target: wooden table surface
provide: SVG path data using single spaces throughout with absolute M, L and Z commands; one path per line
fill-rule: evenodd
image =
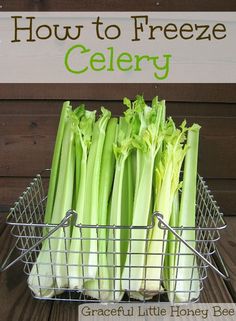
M 78 320 L 78 303 L 74 302 L 70 302 L 40 301 L 32 298 L 31 294 L 27 287 L 26 277 L 23 272 L 22 267 L 22 263 L 19 262 L 8 270 L 4 272 L 0 273 L 0 321 L 55 321 L 74 321 Z M 227 230 L 222 232 L 222 236 L 218 247 L 227 266 L 230 274 L 230 280 L 225 282 L 208 268 L 208 277 L 204 282 L 204 289 L 201 294 L 200 302 L 215 303 L 223 303 L 236 302 L 236 257 L 235 253 L 236 243 L 236 238 L 235 234 L 236 228 L 236 216 L 232 217 L 225 217 L 228 225 Z M 5 258 L 11 247 L 13 242 L 9 234 L 9 227 L 4 224 L 5 216 L 0 214 L 0 262 Z

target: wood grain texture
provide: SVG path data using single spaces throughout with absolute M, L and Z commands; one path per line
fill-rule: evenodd
M 219 102 L 223 103 L 227 102 L 236 103 L 236 84 L 0 84 L 0 99 L 57 99 L 70 100 L 74 99 L 91 100 L 119 100 L 126 96 L 131 97 L 135 97 L 138 93 L 142 93 L 147 99 L 151 99 L 157 95 L 169 101 L 196 102 Z
M 207 179 L 207 183 L 215 199 L 220 207 L 221 212 L 222 212 L 226 215 L 232 215 L 236 216 L 236 180 L 230 180 L 231 186 L 226 185 L 227 180 L 215 179 Z M 31 177 L 0 177 L 0 212 L 4 212 L 8 213 L 9 209 L 22 193 L 30 183 L 32 179 Z
M 207 182 L 212 193 L 217 202 L 220 207 L 220 210 L 226 215 L 236 215 L 236 180 L 231 179 L 227 180 L 208 179 Z
M 9 136 L 0 136 L 0 147 L 2 151 L 0 158 L 0 176 L 34 176 L 50 166 L 51 162 L 52 155 L 55 137 L 54 136 L 36 135 L 25 136 L 17 135 L 13 135 Z
M 168 10 L 175 11 L 227 11 L 236 10 L 236 5 L 234 0 L 225 0 L 224 2 L 217 0 L 181 0 L 177 1 L 173 0 L 148 0 L 144 2 L 141 0 L 132 0 L 128 1 L 112 0 L 83 1 L 69 0 L 49 0 L 45 1 L 41 0 L 34 1 L 24 0 L 19 1 L 15 0 L 3 2 L 3 10 L 8 11 L 164 11 Z
M 167 111 L 167 115 L 177 116 L 183 118 L 187 116 L 194 116 L 225 117 L 236 117 L 236 103 L 221 103 L 187 102 L 178 102 L 166 101 Z M 9 100 L 0 100 L 0 122 L 2 122 L 3 116 L 10 115 L 14 116 L 19 115 L 25 116 L 38 114 L 39 115 L 59 115 L 64 100 L 16 100 L 13 99 Z M 117 101 L 109 100 L 90 100 L 80 99 L 78 95 L 77 100 L 71 100 L 71 104 L 74 106 L 84 103 L 88 109 L 92 110 L 98 108 L 98 106 L 104 106 L 110 109 L 114 115 L 118 114 L 122 111 L 124 107 L 122 103 L 122 95 Z M 132 100 L 135 96 L 127 96 Z M 151 102 L 147 100 L 149 105 Z M 164 97 L 158 96 L 161 98 L 166 98 Z
M 60 320 L 67 321 L 78 321 L 80 320 L 78 316 L 78 309 L 79 303 L 73 302 L 72 302 L 68 304 L 68 302 L 55 302 L 53 305 L 50 317 L 50 321 L 56 321 Z
M 24 178 L 14 177 L 13 178 L 7 177 L 1 177 L 0 180 L 0 212 L 5 213 L 9 212 L 10 207 L 12 207 L 15 201 L 17 201 L 20 195 L 25 191 L 27 186 L 29 186 L 29 185 L 32 180 L 32 178 L 26 177 L 28 178 Z M 0 217 L 4 215 L 0 214 Z
M 14 202 L 16 202 L 21 195 L 31 183 L 34 177 L 0 177 L 0 213 L 3 213 L 3 215 L 0 214 L 0 217 L 9 212 L 10 207 L 14 207 Z M 43 177 L 45 184 L 48 184 L 48 178 Z
M 233 303 L 233 299 L 228 291 L 226 286 L 222 279 L 221 279 L 211 271 L 209 269 L 208 274 L 208 278 L 204 282 L 204 288 L 200 296 L 200 302 L 205 303 Z M 56 302 L 53 306 L 51 314 L 50 321 L 56 321 L 60 318 L 65 321 L 77 320 L 78 312 L 78 304 L 73 302 L 69 304 L 65 302 Z
M 0 210 L 0 236 L 1 236 L 3 232 L 6 227 L 5 218 L 6 220 L 6 212 L 1 212 Z
M 27 286 L 26 277 L 24 276 L 21 263 L 17 263 L 8 270 L 0 274 L 0 319 L 3 321 L 48 321 L 49 319 L 52 304 L 49 300 L 48 302 L 44 301 L 40 302 L 33 299 Z M 0 237 L 0 244 L 5 246 L 1 246 L 0 259 L 0 263 L 5 258 L 13 244 L 12 240 L 9 236 L 9 228 L 6 228 Z M 13 255 L 19 254 L 18 252 L 14 252 Z
M 58 115 L 37 115 L 1 115 L 0 128 L 0 145 L 1 149 L 0 160 L 0 176 L 33 176 L 45 168 L 50 167 L 52 154 L 58 122 Z M 235 165 L 236 153 L 236 117 L 220 117 L 186 116 L 182 115 L 174 118 L 179 124 L 185 117 L 189 124 L 196 122 L 202 126 L 200 139 L 199 162 L 199 171 L 205 178 L 227 178 L 232 179 L 236 178 L 236 169 Z M 120 113 L 119 109 L 116 113 Z
M 0 136 L 9 135 L 9 136 L 17 134 L 26 135 L 55 135 L 57 128 L 59 120 L 59 113 L 54 115 L 41 114 L 43 115 L 34 114 L 30 114 L 24 115 L 20 114 L 6 115 L 1 115 L 0 122 Z M 236 138 L 236 117 L 228 117 L 202 116 L 194 116 L 184 115 L 178 116 L 172 113 L 168 109 L 168 113 L 172 114 L 172 118 L 174 119 L 177 125 L 180 125 L 184 118 L 189 126 L 195 122 L 201 125 L 201 135 L 204 137 L 215 137 L 219 138 L 221 137 L 232 138 Z M 108 108 L 113 110 L 117 114 L 121 115 L 122 113 L 123 107 L 120 105 L 117 109 L 113 108 Z M 99 113 L 100 103 L 97 103 L 98 115 Z M 112 105 L 108 105 L 108 107 L 112 107 Z
M 15 321 L 56 321 L 60 320 L 67 321 L 77 321 L 78 312 L 78 303 L 59 302 L 43 301 L 33 300 L 27 287 L 26 279 L 22 271 L 22 264 L 19 263 L 0 275 L 0 287 L 1 291 L 0 300 L 0 310 L 1 320 L 8 321 L 14 320 Z M 204 282 L 204 289 L 201 294 L 200 298 L 200 302 L 216 303 L 233 302 L 233 300 L 223 280 L 209 269 L 208 270 L 208 277 Z M 222 249 L 223 257 L 230 267 L 230 271 L 231 275 L 235 275 L 235 259 L 232 255 L 235 245 L 232 241 L 236 222 L 235 218 L 226 219 L 230 228 L 226 233 L 222 233 L 222 238 L 220 242 L 220 249 Z M 1 247 L 0 258 L 0 263 L 7 254 L 12 245 L 12 241 L 9 236 L 9 228 L 5 228 L 3 233 L 0 234 L 0 243 L 5 245 Z M 235 280 L 233 277 L 231 281 L 235 284 Z
M 55 136 L 34 135 L 30 136 L 23 136 L 14 135 L 10 136 L 2 136 L 0 139 L 0 144 L 2 152 L 0 156 L 0 176 L 29 176 L 31 177 L 45 169 L 50 167 L 51 162 Z M 234 148 L 235 142 L 225 138 L 215 138 L 201 137 L 199 156 L 199 172 L 206 178 L 227 178 L 232 179 L 236 178 L 236 169 L 233 160 L 236 159 L 236 149 Z
M 25 136 L 33 135 L 37 136 L 41 136 L 42 134 L 46 136 L 55 136 L 56 131 L 58 126 L 59 119 L 59 115 L 19 115 L 15 114 L 10 116 L 8 115 L 1 115 L 0 122 L 0 136 L 6 135 L 6 134 L 10 136 L 18 134 Z
M 210 303 L 232 303 L 234 302 L 232 297 L 228 291 L 228 290 L 223 280 L 213 272 L 209 269 L 208 270 L 208 277 L 204 282 L 204 289 L 201 294 L 200 297 L 200 302 L 203 303 L 205 302 Z
M 224 280 L 221 278 L 208 267 L 208 277 L 204 283 L 204 290 L 201 295 L 201 299 L 200 302 L 210 302 L 214 303 L 221 302 L 236 302 L 236 256 L 232 254 L 235 253 L 236 241 L 235 233 L 236 227 L 236 217 L 225 217 L 226 222 L 228 225 L 228 227 L 220 232 L 221 238 L 217 243 L 217 247 L 228 270 L 230 276 L 230 280 Z M 219 186 L 219 182 L 214 184 Z
M 0 210 L 7 211 L 11 205 L 25 188 L 28 178 L 24 179 L 24 177 L 32 177 L 43 169 L 50 167 L 52 152 L 58 123 L 59 115 L 63 101 L 59 100 L 0 100 L 0 142 L 1 146 L 0 163 L 0 173 L 1 177 L 0 194 Z M 228 215 L 236 213 L 236 187 L 235 183 L 236 171 L 235 163 L 236 151 L 236 104 L 226 103 L 221 103 L 171 102 L 167 101 L 167 114 L 172 115 L 178 124 L 185 118 L 188 120 L 189 124 L 196 122 L 200 123 L 202 127 L 201 131 L 199 171 L 205 178 L 210 179 L 209 184 L 223 212 Z M 94 109 L 102 105 L 111 109 L 114 115 L 120 114 L 123 109 L 121 100 L 116 101 L 110 100 L 74 100 L 71 105 L 76 106 L 80 103 L 85 103 L 89 109 Z

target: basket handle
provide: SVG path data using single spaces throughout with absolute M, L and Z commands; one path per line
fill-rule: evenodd
M 69 220 L 71 220 L 71 225 L 75 225 L 76 220 L 77 218 L 77 214 L 75 211 L 71 210 L 68 210 L 65 216 L 59 224 L 58 224 L 51 230 L 45 235 L 41 238 L 32 246 L 25 251 L 15 259 L 9 263 L 7 263 L 13 252 L 19 240 L 19 237 L 15 244 L 10 251 L 7 257 L 4 261 L 0 267 L 0 272 L 2 272 L 8 269 L 9 268 L 21 259 L 31 251 L 39 245 L 45 240 L 48 238 L 60 228 L 61 227 L 66 225 L 64 224 L 68 224 Z
M 221 267 L 223 268 L 224 272 L 222 272 L 213 264 L 208 260 L 200 253 L 193 247 L 183 238 L 168 224 L 167 224 L 163 218 L 163 215 L 157 212 L 156 211 L 153 215 L 158 218 L 158 227 L 162 229 L 163 229 L 162 225 L 163 225 L 170 231 L 174 234 L 177 239 L 178 239 L 183 243 L 198 257 L 202 260 L 208 265 L 219 275 L 223 278 L 225 279 L 229 279 L 230 278 L 228 272 L 221 256 L 218 250 L 216 250 L 216 254 L 218 257 L 221 263 Z

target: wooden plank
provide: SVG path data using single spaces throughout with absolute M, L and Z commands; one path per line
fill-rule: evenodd
M 14 178 L 8 177 L 0 178 L 0 209 L 2 213 L 3 211 L 8 212 L 10 208 L 13 204 L 26 189 L 27 185 L 28 186 L 32 179 L 32 178 L 27 177 L 27 178 L 16 177 L 18 178 L 12 177 Z
M 172 116 L 179 117 L 183 118 L 189 116 L 201 117 L 205 116 L 212 117 L 236 117 L 236 104 L 216 103 L 208 103 L 180 102 L 171 102 L 167 101 L 166 104 L 167 111 L 167 115 Z
M 73 302 L 72 301 L 69 305 L 68 302 L 56 302 L 53 304 L 52 311 L 50 317 L 50 321 L 56 321 L 60 320 L 67 321 L 77 321 L 79 320 L 78 313 L 78 307 L 79 303 Z
M 236 170 L 234 160 L 236 156 L 235 141 L 235 137 L 231 139 L 226 137 L 211 137 L 203 136 L 200 138 L 199 157 L 199 171 L 201 175 L 207 178 L 227 178 L 231 179 L 236 178 Z
M 18 321 L 22 320 L 27 321 L 31 320 L 36 321 L 44 321 L 48 320 L 52 321 L 56 321 L 60 319 L 64 321 L 72 321 L 77 319 L 78 303 L 73 303 L 69 304 L 65 302 L 55 302 L 52 306 L 52 303 L 48 301 L 37 301 L 32 299 L 28 290 L 25 278 L 22 272 L 22 266 L 19 262 L 19 264 L 0 275 L 1 296 L 0 297 L 0 312 L 3 320 L 14 320 Z M 214 273 L 210 270 L 208 270 L 208 278 L 204 282 L 204 289 L 199 300 L 202 302 L 215 303 L 224 303 L 234 302 L 228 291 L 226 286 L 222 280 Z M 5 257 L 12 243 L 9 237 L 9 229 L 6 229 L 4 233 L 1 236 L 0 243 L 4 242 L 4 247 L 0 255 L 0 261 Z M 224 245 L 226 248 L 230 248 L 227 253 L 231 253 L 235 246 L 232 240 L 236 239 L 234 235 L 228 233 L 222 236 L 222 242 L 224 239 Z M 227 222 L 230 224 L 232 234 L 234 230 L 234 226 L 231 219 Z M 230 254 L 227 258 L 227 262 L 231 259 L 235 259 Z M 225 238 L 228 234 L 228 239 L 231 243 L 225 243 Z M 236 275 L 233 269 L 230 274 Z M 235 268 L 235 261 L 232 266 Z
M 167 114 L 173 116 L 185 117 L 188 116 L 199 116 L 222 117 L 236 117 L 236 104 L 226 103 L 209 103 L 181 102 L 175 102 L 167 101 L 166 104 L 167 110 Z M 0 119 L 2 120 L 2 115 L 59 115 L 63 102 L 63 100 L 0 100 Z M 122 103 L 123 96 L 116 101 L 108 100 L 70 100 L 73 107 L 77 106 L 82 103 L 86 104 L 86 108 L 93 110 L 99 108 L 100 106 L 104 106 L 110 109 L 114 115 L 118 114 L 122 111 L 124 107 Z M 146 102 L 149 104 L 152 102 L 148 101 Z M 135 97 L 129 97 L 132 99 Z M 79 99 L 79 96 L 76 98 Z
M 236 126 L 236 117 L 197 117 L 186 117 L 187 122 L 190 124 L 194 122 L 198 123 L 202 126 L 200 134 L 199 161 L 199 171 L 204 177 L 209 178 L 236 178 L 235 173 L 235 164 L 234 160 L 236 156 L 236 134 L 235 130 Z M 182 122 L 182 117 L 174 117 L 177 123 Z
M 14 205 L 14 204 L 30 184 L 34 177 L 0 177 L 0 218 L 3 217 L 7 215 L 11 207 L 15 206 Z M 45 183 L 45 188 L 48 183 L 49 178 L 43 175 L 43 183 Z M 0 219 L 0 223 L 1 223 L 1 219 Z
M 40 114 L 29 114 L 23 115 L 19 114 L 1 115 L 0 122 L 0 135 L 11 136 L 9 135 L 14 135 L 17 133 L 21 135 L 43 135 L 54 136 L 56 132 L 58 126 L 59 118 L 59 113 L 54 115 Z M 186 119 L 189 126 L 193 123 L 199 123 L 201 127 L 201 137 L 221 137 L 234 138 L 236 135 L 235 129 L 236 127 L 236 117 L 228 117 L 202 116 L 176 115 L 172 114 L 172 117 L 175 121 L 177 125 L 180 125 L 183 120 Z M 113 112 L 117 114 L 122 114 L 122 110 L 126 110 L 121 106 L 115 109 L 113 105 Z M 97 110 L 101 106 L 97 105 Z
M 208 277 L 207 279 L 203 281 L 204 287 L 202 292 L 201 293 L 200 298 L 200 302 L 203 303 L 232 303 L 234 302 L 232 297 L 229 292 L 223 280 L 217 275 L 209 269 L 208 270 Z
M 0 156 L 0 176 L 33 176 L 38 172 L 50 166 L 52 153 L 58 121 L 58 115 L 54 116 L 44 115 L 40 116 L 36 115 L 23 115 L 16 116 L 2 115 L 0 125 L 0 143 L 2 152 Z M 233 162 L 236 158 L 236 137 L 235 133 L 236 123 L 236 117 L 192 117 L 186 117 L 190 124 L 196 121 L 202 125 L 200 144 L 199 172 L 206 178 L 236 178 L 236 169 Z M 183 117 L 174 117 L 178 123 L 182 121 Z
M 207 179 L 207 183 L 215 199 L 220 207 L 220 210 L 226 215 L 236 215 L 236 180 Z M 31 177 L 0 177 L 0 212 L 8 213 L 9 209 L 22 193 L 30 183 L 32 179 Z
M 160 1 L 153 0 L 144 2 L 141 0 L 131 0 L 127 2 L 116 0 L 108 0 L 88 1 L 64 0 L 32 1 L 22 0 L 20 1 L 14 0 L 3 2 L 3 11 L 164 11 L 168 10 L 175 11 L 232 11 L 236 10 L 235 0 L 218 1 L 210 0 L 207 1 L 203 0 L 181 0 L 177 1 L 173 0 L 158 0 Z
M 224 283 L 224 282 L 211 271 L 209 269 L 208 274 L 208 278 L 204 282 L 204 288 L 200 296 L 200 303 L 233 303 L 233 300 Z M 64 321 L 72 321 L 78 319 L 78 303 L 73 302 L 69 305 L 65 302 L 56 302 L 53 306 L 51 314 L 50 321 L 57 321 L 60 317 Z
M 0 144 L 2 152 L 0 156 L 0 176 L 29 176 L 31 177 L 45 169 L 50 167 L 54 143 L 55 136 L 46 136 L 42 135 L 28 136 L 13 135 L 9 136 L 4 136 L 0 137 Z M 199 161 L 199 170 L 200 174 L 207 178 L 236 178 L 236 170 L 234 161 L 236 157 L 235 138 L 219 137 L 212 137 L 202 136 L 200 144 Z
M 198 123 L 201 127 L 200 134 L 200 136 L 209 138 L 212 137 L 216 137 L 221 138 L 219 137 L 231 138 L 235 138 L 236 136 L 236 117 L 215 117 L 214 115 L 210 116 L 202 116 L 196 115 L 197 116 L 180 115 L 182 116 L 177 115 L 179 116 L 172 116 L 175 121 L 177 125 L 180 125 L 184 118 L 185 119 L 186 119 L 188 125 L 190 126 L 194 123 Z
M 215 199 L 220 207 L 220 209 L 225 215 L 229 216 L 233 215 L 236 216 L 236 188 L 235 190 L 229 191 L 225 190 L 227 191 L 221 190 L 222 191 L 214 190 L 213 189 L 213 194 Z
M 6 227 L 5 218 L 6 220 L 6 214 L 5 213 L 1 213 L 0 211 L 0 236 L 1 236 L 3 232 Z
M 52 321 L 56 321 L 60 319 L 64 321 L 72 321 L 78 319 L 78 303 L 56 302 L 52 305 L 52 303 L 48 301 L 36 301 L 31 298 L 25 279 L 22 272 L 22 265 L 18 264 L 10 270 L 0 275 L 1 296 L 0 297 L 0 312 L 3 320 L 13 319 L 17 321 L 23 320 L 44 321 L 48 320 Z M 227 289 L 223 281 L 210 270 L 208 270 L 208 279 L 204 281 L 204 289 L 201 294 L 200 302 L 217 303 L 228 303 L 233 302 L 232 298 Z M 0 260 L 7 254 L 10 243 L 8 235 L 9 231 L 7 230 L 1 237 L 0 241 L 4 241 L 5 246 L 1 253 Z
M 214 179 L 208 179 L 207 182 L 208 186 L 209 184 L 210 189 L 215 190 L 224 190 L 231 191 L 236 190 L 236 180 L 232 179 L 228 180 L 220 179 L 222 180 Z
M 49 319 L 52 303 L 49 301 L 38 301 L 33 299 L 27 286 L 26 278 L 23 272 L 21 263 L 16 263 L 18 264 L 14 265 L 8 270 L 4 272 L 0 273 L 0 286 L 1 290 L 0 301 L 0 310 L 1 320 L 28 321 L 48 321 Z M 10 249 L 14 244 L 12 240 L 9 236 L 9 228 L 6 228 L 0 238 L 1 249 L 0 256 L 0 263 L 6 257 Z M 20 253 L 14 251 L 14 257 Z
M 126 96 L 131 97 L 135 97 L 139 93 L 143 93 L 147 100 L 152 98 L 157 95 L 164 98 L 168 101 L 197 102 L 219 102 L 223 103 L 227 102 L 232 103 L 236 103 L 236 84 L 126 84 L 121 84 L 0 84 L 0 99 L 58 99 L 67 100 L 78 99 L 78 97 L 83 100 L 119 100 Z
M 233 288 L 235 292 L 235 298 L 236 296 L 236 258 L 235 254 L 236 240 L 235 236 L 236 226 L 236 217 L 225 217 L 226 222 L 228 226 L 225 230 L 222 230 L 221 234 L 221 238 L 219 242 L 218 243 L 218 247 L 224 261 L 228 270 L 230 276 L 230 280 Z
M 213 194 L 215 199 L 220 207 L 221 211 L 226 215 L 236 215 L 236 180 L 231 179 L 227 180 L 208 179 L 207 182 L 208 185 Z
M 0 144 L 2 152 L 0 156 L 0 176 L 33 176 L 45 168 L 50 167 L 58 120 L 58 116 L 43 116 L 31 115 L 17 116 L 2 116 L 0 124 Z M 199 172 L 206 178 L 236 178 L 236 170 L 234 162 L 236 158 L 236 137 L 235 133 L 236 123 L 236 117 L 192 117 L 186 117 L 190 124 L 194 122 L 199 122 L 202 126 L 200 142 Z M 183 116 L 174 117 L 178 123 L 182 121 Z
M 204 282 L 204 288 L 200 296 L 200 303 L 233 303 L 233 300 L 227 288 L 222 279 L 221 279 L 209 269 L 208 274 L 208 278 Z M 72 302 L 70 305 L 66 302 L 55 302 L 53 306 L 50 318 L 50 321 L 57 321 L 60 317 L 64 321 L 71 321 L 78 320 L 78 303 Z
M 209 178 L 236 178 L 235 173 L 235 164 L 234 160 L 236 156 L 236 134 L 235 130 L 236 126 L 236 117 L 203 117 L 195 116 L 188 117 L 187 115 L 186 119 L 189 125 L 195 122 L 200 124 L 202 126 L 200 134 L 199 159 L 199 171 L 204 177 Z M 178 116 L 174 118 L 178 124 L 182 121 L 183 117 Z
M 59 114 L 55 115 L 39 115 L 1 115 L 0 122 L 0 135 L 5 135 L 9 136 L 14 135 L 18 133 L 23 136 L 27 136 L 32 135 L 37 136 L 44 135 L 51 136 L 55 136 L 57 129 L 59 121 Z
M 2 215 L 4 213 L 8 213 L 10 208 L 12 204 L 12 202 L 10 202 L 9 205 L 4 204 L 0 204 L 0 215 Z M 11 195 L 10 196 L 11 198 Z
M 46 136 L 42 135 L 28 136 L 13 135 L 9 136 L 0 136 L 0 146 L 1 150 L 0 159 L 0 176 L 28 176 L 32 177 L 39 173 L 43 170 L 51 166 L 51 162 L 55 137 L 53 136 Z

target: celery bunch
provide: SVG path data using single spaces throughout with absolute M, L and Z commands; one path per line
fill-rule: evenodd
M 182 302 L 197 297 L 199 293 L 197 268 L 194 272 L 194 282 L 189 282 L 190 266 L 194 264 L 194 257 L 184 245 L 177 248 L 175 238 L 170 233 L 166 234 L 155 224 L 153 228 L 146 228 L 152 221 L 152 212 L 157 211 L 162 213 L 165 221 L 173 226 L 195 226 L 195 210 L 198 140 L 199 126 L 195 124 L 188 129 L 185 120 L 178 129 L 171 118 L 166 119 L 165 101 L 159 101 L 156 96 L 153 100 L 151 106 L 147 105 L 142 96 L 137 96 L 135 101 L 124 98 L 125 111 L 119 118 L 114 118 L 108 109 L 101 107 L 100 115 L 96 118 L 97 111 L 89 111 L 83 104 L 73 110 L 69 102 L 64 103 L 58 129 L 53 158 L 44 223 L 59 223 L 69 209 L 73 209 L 78 213 L 77 226 L 69 226 L 58 230 L 50 239 L 44 241 L 36 262 L 33 266 L 28 279 L 29 286 L 37 296 L 51 297 L 68 289 L 80 291 L 89 296 L 101 300 L 120 301 L 127 290 L 134 299 L 150 299 L 164 288 L 168 290 L 170 301 Z M 194 240 L 195 236 L 190 230 L 183 235 L 187 239 Z M 173 282 L 177 278 L 183 279 L 187 282 Z M 185 254 L 178 259 L 177 250 Z M 173 296 L 175 288 L 179 291 L 177 297 Z M 183 183 L 180 173 L 184 168 Z M 187 292 L 191 292 L 191 297 L 187 299 Z

